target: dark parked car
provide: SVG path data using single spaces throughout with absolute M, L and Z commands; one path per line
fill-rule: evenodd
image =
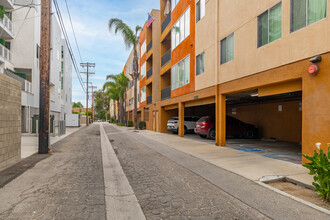
M 184 119 L 184 133 L 193 132 L 196 123 L 199 119 L 199 117 L 191 116 L 185 116 Z M 167 123 L 167 130 L 172 132 L 174 133 L 178 133 L 178 117 L 172 117 Z
M 255 138 L 257 135 L 257 129 L 254 125 L 245 123 L 237 119 L 230 116 L 226 116 L 226 136 L 228 137 L 243 138 Z M 203 117 L 197 122 L 194 130 L 196 134 L 203 138 L 208 138 L 215 139 L 215 118 L 210 116 L 205 116 L 207 117 Z

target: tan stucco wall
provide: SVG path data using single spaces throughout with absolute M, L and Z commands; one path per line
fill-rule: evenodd
M 161 26 L 160 11 L 158 10 L 152 10 L 151 14 L 155 19 L 154 23 L 152 25 L 152 50 L 153 48 L 152 63 L 153 72 L 152 79 L 152 100 L 153 102 L 157 102 L 161 100 L 161 94 L 160 79 L 160 75 L 161 55 L 160 44 Z
M 195 34 L 196 38 L 195 47 L 196 57 L 203 52 L 205 52 L 205 66 L 204 73 L 200 74 L 201 75 L 196 76 L 195 83 L 195 91 L 202 89 L 212 86 L 216 85 L 217 81 L 216 82 L 217 62 L 217 41 L 216 43 L 217 35 L 217 9 L 216 5 L 217 1 L 215 0 L 206 0 L 205 3 L 205 15 L 196 25 L 196 30 Z M 196 3 L 201 0 L 195 0 L 195 4 Z M 196 66 L 195 68 L 195 75 L 196 73 Z
M 217 42 L 234 32 L 234 60 L 228 62 L 220 66 L 218 71 L 219 75 L 219 83 L 227 82 L 232 80 L 250 75 L 287 64 L 330 51 L 330 21 L 328 17 L 290 34 L 290 0 L 282 0 L 282 37 L 275 41 L 261 47 L 257 49 L 257 17 L 265 11 L 280 2 L 279 0 L 260 1 L 258 0 L 245 1 L 237 0 L 221 0 L 219 6 L 219 26 L 220 34 Z M 328 13 L 330 6 L 328 3 Z
M 0 73 L 0 170 L 1 170 L 19 161 L 21 157 L 21 88 L 22 84 L 14 79 Z
M 124 74 L 128 77 L 130 81 L 132 81 L 132 77 L 130 75 L 129 68 L 133 63 L 134 55 L 133 50 L 132 50 L 128 59 L 126 63 L 126 74 Z M 134 97 L 134 86 L 127 90 L 126 95 L 126 103 L 128 103 L 130 99 Z M 134 101 L 132 105 L 126 105 L 126 112 L 130 111 L 134 109 Z M 139 81 L 138 79 L 137 86 L 137 93 L 139 93 Z M 139 46 L 137 46 L 137 52 L 139 55 Z M 139 108 L 139 101 L 138 103 L 137 102 Z

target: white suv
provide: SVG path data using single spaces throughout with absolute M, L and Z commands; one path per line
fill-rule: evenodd
M 193 132 L 195 127 L 196 122 L 199 120 L 199 117 L 191 116 L 185 116 L 184 119 L 184 133 Z M 167 130 L 172 132 L 174 133 L 178 133 L 178 117 L 172 117 L 167 123 Z

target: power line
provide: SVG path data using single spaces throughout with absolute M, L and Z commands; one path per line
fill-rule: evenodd
M 80 61 L 83 62 L 82 59 L 82 58 L 79 47 L 77 41 L 76 35 L 74 29 L 71 17 L 69 9 L 67 2 L 67 0 L 65 0 L 67 10 L 69 17 L 69 18 L 71 25 L 74 37 L 78 52 L 80 57 Z
M 62 17 L 58 4 L 57 0 L 53 0 L 57 15 L 59 20 L 60 26 L 62 30 L 65 40 L 66 44 L 68 48 L 71 59 L 76 72 L 76 74 L 79 80 L 80 84 L 83 89 L 85 93 L 87 93 L 81 76 L 80 73 L 72 48 L 66 30 Z

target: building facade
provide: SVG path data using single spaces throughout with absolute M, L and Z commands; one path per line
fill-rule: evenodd
M 141 56 L 140 105 L 141 120 L 147 121 L 147 129 L 162 132 L 167 132 L 166 122 L 172 117 L 179 117 L 179 136 L 184 137 L 184 116 L 215 116 L 216 145 L 226 146 L 227 115 L 258 127 L 258 138 L 274 139 L 283 141 L 301 143 L 301 153 L 312 154 L 315 148 L 315 142 L 322 142 L 324 147 L 330 142 L 330 102 L 330 48 L 329 33 L 330 21 L 328 15 L 330 7 L 328 0 L 315 1 L 295 0 L 248 1 L 230 0 L 171 0 L 160 0 L 160 14 L 155 16 L 159 23 L 154 22 L 151 29 L 144 26 L 140 36 L 141 54 L 148 42 L 148 31 L 153 33 L 156 25 L 160 30 L 160 37 L 156 37 L 160 43 L 159 58 L 152 58 L 152 63 L 143 66 L 148 58 L 148 53 Z M 148 80 L 143 71 L 150 69 L 160 69 L 152 72 L 152 90 L 148 84 Z M 156 40 L 152 38 L 152 46 Z
M 22 102 L 21 113 L 22 121 L 21 125 L 23 133 L 27 133 L 32 132 L 32 119 L 35 115 L 39 115 L 39 95 L 40 73 L 39 69 L 40 47 L 40 0 L 16 0 L 13 9 L 16 9 L 9 14 L 13 21 L 12 29 L 13 31 L 13 38 L 10 42 L 10 59 L 4 63 L 3 68 L 4 73 L 12 77 L 21 82 L 22 86 Z M 54 116 L 55 124 L 60 120 L 65 120 L 65 114 L 72 114 L 72 65 L 68 50 L 64 41 L 61 37 L 61 30 L 56 17 L 52 14 L 51 23 L 51 48 L 50 75 L 50 115 Z M 22 7 L 33 3 L 34 8 Z

